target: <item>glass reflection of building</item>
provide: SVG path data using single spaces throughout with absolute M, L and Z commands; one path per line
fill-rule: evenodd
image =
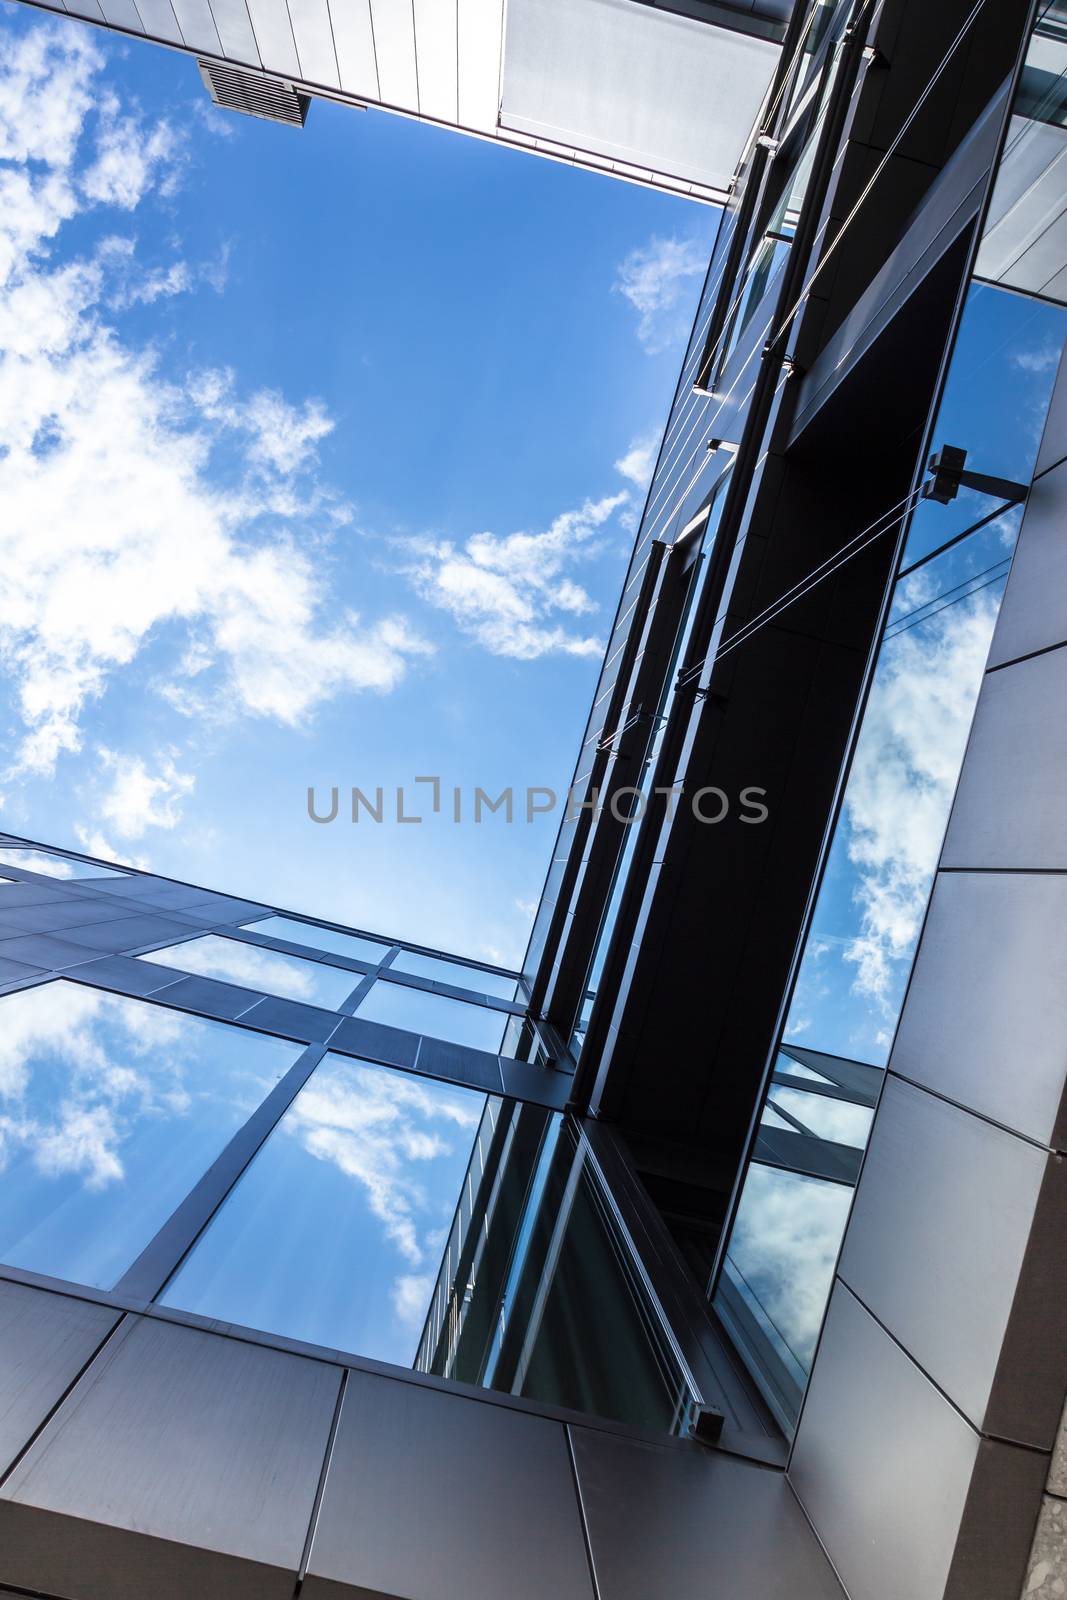
M 278 1576 L 278 1594 L 646 1600 L 648 1595 L 953 1600 L 1055 1595 L 1067 1580 L 1060 1414 L 1067 1382 L 1061 1159 L 1067 1137 L 1067 844 L 1061 801 L 1067 766 L 1059 661 L 1067 634 L 1067 388 L 1058 373 L 1067 330 L 1067 16 L 1061 3 L 881 7 L 822 0 L 790 17 L 772 83 L 731 185 L 612 633 L 522 973 L 146 876 L 11 836 L 0 850 L 0 1327 L 25 1378 L 0 1493 L 0 1583 L 65 1600 L 142 1596 L 165 1544 L 182 1593 L 236 1594 L 231 1557 Z M 289 1436 L 245 1367 L 253 1350 L 328 1392 L 307 1459 L 282 1496 L 257 1476 L 242 1438 Z M 256 1485 L 223 1533 L 178 1444 L 208 1434 L 227 1485 Z M 112 1408 L 182 1413 L 127 1453 L 88 1422 L 98 1385 Z M 168 1373 L 195 1337 L 194 1375 L 149 1381 L 123 1352 L 160 1340 Z M 280 1556 L 259 1529 L 259 1494 L 277 1517 L 299 1502 L 299 1534 Z M 538 1535 L 521 1561 L 514 1552 L 533 1496 Z M 92 1448 L 107 1462 L 99 1495 L 82 1467 Z M 691 804 L 701 792 L 727 802 L 715 824 Z M 235 1371 L 204 1399 L 212 1362 Z

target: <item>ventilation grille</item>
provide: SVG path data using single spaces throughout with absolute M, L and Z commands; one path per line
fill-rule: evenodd
M 204 82 L 214 102 L 219 106 L 261 118 L 298 127 L 303 127 L 311 97 L 295 90 L 289 82 L 213 61 L 198 59 L 198 66 Z

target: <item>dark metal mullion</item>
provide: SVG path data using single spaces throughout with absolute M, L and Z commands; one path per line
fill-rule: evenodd
M 309 1045 L 234 1136 L 115 1285 L 114 1293 L 147 1302 L 158 1296 L 327 1052 L 325 1042 Z
M 834 1082 L 820 1083 L 814 1080 L 775 1071 L 772 1076 L 771 1085 L 781 1088 L 786 1088 L 868 1108 L 873 1107 L 877 1094 L 871 1094 L 862 1099 L 858 1097 L 857 1092 Z

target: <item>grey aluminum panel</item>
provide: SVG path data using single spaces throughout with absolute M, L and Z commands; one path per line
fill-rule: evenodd
M 135 959 L 117 955 L 94 960 L 80 969 L 77 974 L 77 980 L 134 995 L 145 996 L 174 985 L 180 981 L 173 969 L 154 965 Z
M 103 13 L 97 0 L 66 0 L 66 9 L 72 15 L 100 22 L 104 20 Z
M 457 0 L 413 0 L 414 20 L 420 109 L 422 113 L 454 124 L 458 119 L 458 53 Z
M 103 1306 L 5 1281 L 0 1282 L 0 1473 L 5 1471 L 118 1321 L 119 1313 Z
M 939 873 L 890 1062 L 892 1070 L 1045 1145 L 1062 1143 L 1063 1094 L 1067 1069 L 1067 876 L 1020 873 Z
M 195 1011 L 211 1017 L 232 1020 L 241 1016 L 264 997 L 259 992 L 201 977 L 196 976 L 179 979 L 166 988 L 166 1003 Z
M 172 0 L 176 16 L 186 44 L 191 48 L 218 55 L 222 54 L 222 47 L 214 23 L 209 0 Z
M 211 0 L 214 19 L 224 52 L 229 59 L 257 66 L 261 63 L 245 0 Z M 175 887 L 168 892 L 161 891 L 152 897 L 154 905 L 178 908 L 185 904 L 193 903 L 199 898 L 198 891 Z
M 90 948 L 62 941 L 44 934 L 7 939 L 0 942 L 0 959 L 25 963 L 44 969 L 62 970 L 92 961 L 97 953 Z
M 331 1040 L 331 1048 L 378 1063 L 410 1069 L 414 1067 L 420 1043 L 419 1036 L 386 1025 L 364 1021 L 357 1018 L 347 1018 L 341 1022 Z
M 790 1478 L 852 1600 L 939 1600 L 944 1592 L 979 1445 L 979 1437 L 851 1295 L 839 1284 L 834 1290 L 791 1461 Z
M 9 983 L 39 975 L 46 969 L 41 967 L 9 959 L 0 954 L 0 983 Z
M 1059 371 L 1046 421 L 1035 472 L 1042 475 L 1067 457 L 1067 367 L 1062 356 Z
M 374 39 L 370 16 L 370 0 L 344 0 L 343 4 L 334 4 L 331 8 L 331 19 L 341 88 L 347 93 L 376 100 L 380 98 Z
M 944 847 L 942 866 L 1067 870 L 1067 714 L 1067 649 L 1056 649 L 988 674 L 983 683 Z
M 310 1043 L 321 1043 L 328 1039 L 339 1023 L 336 1013 L 320 1008 L 274 997 L 267 997 L 254 1003 L 241 1019 L 250 1026 L 277 1033 L 289 1038 Z
M 305 80 L 337 88 L 339 80 L 330 19 L 330 11 L 327 0 L 288 0 L 290 15 L 302 76 Z
M 189 934 L 189 926 L 160 916 L 145 915 L 109 920 L 94 924 L 86 924 L 66 931 L 65 936 L 69 942 L 103 952 L 114 953 L 126 952 L 147 944 L 160 944 L 164 941 L 175 941 Z
M 841 1277 L 980 1431 L 997 1433 L 1040 1448 L 1050 1449 L 1062 1403 L 1062 1379 L 1053 1373 L 1051 1386 L 1040 1383 L 1040 1366 L 1032 1359 L 1010 1375 L 1013 1394 L 1000 1394 L 991 1415 L 990 1401 L 1046 1171 L 1056 1158 L 970 1114 L 889 1077 L 874 1127 L 839 1269 Z M 1067 1306 L 1067 1284 L 1044 1283 L 1048 1307 Z M 1042 1335 L 1059 1346 L 1050 1324 Z
M 499 1057 L 482 1050 L 423 1036 L 417 1059 L 417 1070 L 430 1076 L 466 1083 L 492 1093 L 501 1093 L 502 1077 Z
M 402 1597 L 406 1600 L 484 1600 L 506 1596 L 511 1600 L 592 1600 L 592 1590 L 564 1430 L 560 1424 L 495 1405 L 352 1370 L 348 1380 L 326 1486 L 312 1544 L 302 1600 L 354 1595 Z
M 763 1467 L 699 1446 L 658 1446 L 587 1428 L 569 1429 L 600 1600 L 719 1600 L 841 1600 L 841 1590 L 781 1471 Z
M 288 77 L 299 77 L 299 66 L 288 9 L 285 0 L 248 0 L 250 15 L 260 55 L 266 71 Z
M 377 59 L 378 75 L 383 103 L 418 112 L 419 104 L 414 27 L 412 0 L 370 0 Z
M 1067 544 L 1062 535 L 1067 512 L 1067 461 L 1061 461 L 1059 465 L 1035 481 L 1031 490 L 1008 583 L 993 638 L 989 659 L 990 666 L 999 666 L 1030 653 L 1063 643 L 1067 636 Z M 1067 437 L 1059 444 L 1060 455 L 1067 455 Z M 1067 395 L 1067 384 L 1061 386 Z
M 0 1496 L 0 1534 L 8 1581 L 77 1595 L 80 1600 L 181 1600 L 208 1596 L 290 1600 L 307 1532 L 340 1384 L 340 1371 L 330 1365 L 153 1319 L 139 1319 L 125 1337 L 122 1329 L 10 1476 Z
M 101 0 L 101 7 L 106 21 L 111 26 L 140 34 L 144 31 L 137 7 L 132 0 Z

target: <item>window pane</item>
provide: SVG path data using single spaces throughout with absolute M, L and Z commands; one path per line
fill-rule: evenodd
M 1060 354 L 1067 329 L 1067 310 L 979 282 L 970 288 L 932 438 L 935 451 L 946 443 L 967 449 L 966 467 L 974 471 L 1028 483 L 1034 466 Z M 914 561 L 997 509 L 998 497 L 963 487 L 947 505 L 922 499 L 913 513 L 904 562 Z
M 163 1295 L 163 1304 L 383 1360 L 412 1363 L 485 1102 L 485 1096 L 328 1053 L 284 1116 Z
M 47 876 L 66 879 L 127 877 L 128 875 L 115 869 L 70 859 L 56 854 L 20 847 L 0 847 L 0 864 L 12 865 Z
M 772 1090 L 771 1103 L 779 1112 L 786 1112 L 802 1124 L 806 1131 L 820 1138 L 860 1148 L 865 1146 L 873 1116 L 871 1109 L 833 1098 L 776 1086 Z
M 378 1022 L 455 1043 L 499 1054 L 508 1017 L 492 1009 L 380 979 L 354 1013 L 361 1019 Z
M 630 1247 L 573 1123 L 540 1107 L 490 1099 L 474 1151 L 463 1201 L 450 1233 L 415 1365 L 419 1370 L 667 1432 L 684 1431 L 694 1400 L 685 1374 L 664 1333 L 661 1314 L 636 1269 Z
M 227 982 L 328 1009 L 335 1009 L 349 996 L 362 980 L 358 973 L 284 954 L 216 935 L 207 935 L 178 945 L 148 952 L 138 959 Z
M 249 931 L 301 944 L 314 949 L 342 955 L 377 965 L 389 951 L 391 945 L 355 935 L 311 925 L 280 916 L 274 916 L 245 925 Z
M 757 1370 L 787 1397 L 787 1408 L 796 1407 L 811 1362 L 852 1197 L 852 1188 L 753 1162 L 749 1168 L 715 1304 Z
M 516 999 L 517 980 L 513 977 L 464 966 L 446 959 L 405 950 L 401 950 L 391 965 L 391 969 L 465 988 L 474 992 L 493 996 L 512 1001 Z
M 297 1045 L 59 979 L 0 998 L 0 1261 L 100 1288 L 117 1281 L 301 1051 Z

